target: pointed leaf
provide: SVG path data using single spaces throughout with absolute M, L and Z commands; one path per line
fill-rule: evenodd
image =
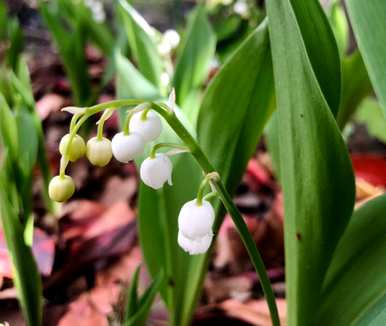
M 138 308 L 138 295 L 137 291 L 138 285 L 138 281 L 140 269 L 139 265 L 136 269 L 134 274 L 130 282 L 130 287 L 128 291 L 128 298 L 125 311 L 125 321 L 129 319 L 135 313 Z
M 139 67 L 139 69 L 146 78 L 153 84 L 159 88 L 161 84 L 160 78 L 162 70 L 162 62 L 153 38 L 154 31 L 152 29 L 134 8 L 125 0 L 119 0 L 118 8 L 121 15 L 128 39 L 129 45 L 135 60 Z
M 334 36 L 333 32 L 330 26 L 327 18 L 319 2 L 315 0 L 302 1 L 290 0 L 291 6 L 297 20 L 297 24 L 303 39 L 304 44 L 311 64 L 322 92 L 331 110 L 336 117 L 338 111 L 340 100 L 341 84 L 339 52 Z
M 310 50 L 311 42 L 306 48 L 305 39 L 310 37 L 300 25 L 299 15 L 295 14 L 293 3 L 306 6 L 313 1 L 298 2 L 287 0 L 268 0 L 267 4 L 278 110 L 277 114 L 278 124 L 280 160 L 280 179 L 284 190 L 285 214 L 286 272 L 288 311 L 288 325 L 310 325 L 315 315 L 315 310 L 321 299 L 319 295 L 326 270 L 337 243 L 347 224 L 352 211 L 354 200 L 354 180 L 351 164 L 346 147 L 336 124 L 333 114 L 326 101 L 329 97 L 325 94 L 334 94 L 335 88 L 323 94 L 321 82 L 324 78 L 317 78 L 329 63 L 326 59 L 318 63 L 318 73 L 314 68 L 309 56 L 317 49 Z M 319 4 L 309 5 L 310 15 L 316 21 L 323 21 Z M 329 102 L 335 105 L 336 99 Z
M 177 102 L 180 106 L 184 107 L 184 102 L 187 98 L 190 92 L 194 91 L 203 84 L 207 77 L 209 65 L 214 55 L 216 42 L 215 35 L 209 22 L 207 17 L 205 7 L 202 5 L 198 5 L 190 18 L 185 37 L 182 45 L 182 49 L 179 54 L 174 77 L 174 86 L 176 90 Z
M 370 201 L 355 211 L 345 232 L 339 243 L 328 271 L 324 288 L 324 298 L 317 318 L 319 325 L 382 325 L 385 320 L 386 289 L 385 264 L 383 258 L 386 254 L 386 220 L 384 216 L 386 209 L 386 196 L 382 195 Z

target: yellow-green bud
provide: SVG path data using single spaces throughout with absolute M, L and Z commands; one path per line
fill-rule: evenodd
M 75 185 L 72 178 L 67 175 L 63 175 L 65 176 L 55 176 L 50 182 L 48 190 L 49 191 L 49 195 L 51 199 L 57 202 L 63 202 L 68 200 L 73 194 L 75 190 Z
M 82 137 L 78 135 L 75 135 L 71 143 L 68 153 L 68 159 L 73 162 L 77 161 L 80 158 L 85 155 L 86 151 L 86 146 L 84 141 Z M 59 152 L 64 156 L 66 152 L 66 149 L 69 143 L 70 138 L 70 134 L 67 134 L 61 139 L 59 147 Z
M 87 143 L 87 157 L 91 163 L 92 164 L 101 167 L 103 167 L 109 163 L 112 157 L 112 151 L 111 144 L 110 140 L 104 137 L 101 139 L 96 138 L 98 137 L 92 137 Z

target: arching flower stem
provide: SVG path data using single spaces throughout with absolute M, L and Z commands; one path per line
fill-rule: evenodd
M 179 150 L 181 153 L 189 151 L 188 147 L 184 145 L 180 144 L 168 143 L 157 143 L 159 144 L 155 144 L 152 148 L 149 155 L 150 158 L 155 158 L 157 150 L 161 149 L 159 148 L 167 147 Z

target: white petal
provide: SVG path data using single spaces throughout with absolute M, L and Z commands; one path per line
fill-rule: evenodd
M 86 109 L 87 108 L 82 107 L 68 106 L 61 109 L 61 111 L 63 111 L 73 114 L 81 114 L 85 113 Z
M 205 234 L 204 236 L 197 238 L 191 239 L 193 238 L 186 237 L 182 232 L 178 232 L 178 243 L 180 247 L 191 255 L 194 255 L 206 253 L 210 246 L 212 241 L 213 235 L 212 233 Z
M 179 213 L 178 220 L 179 229 L 186 237 L 193 238 L 201 237 L 207 234 L 212 232 L 212 227 L 214 220 L 215 214 L 212 205 L 207 201 L 203 200 L 202 205 L 198 206 L 196 200 L 192 200 L 184 204 Z
M 140 168 L 140 175 L 143 182 L 148 186 L 154 189 L 158 189 L 162 188 L 165 183 L 170 180 L 171 182 L 172 168 L 172 164 L 168 156 L 162 153 L 157 153 L 155 158 L 150 158 L 150 157 L 143 161 Z
M 157 113 L 153 111 L 149 111 L 145 120 L 142 119 L 143 112 L 139 112 L 134 114 L 130 121 L 129 128 L 131 133 L 132 132 L 140 134 L 146 142 L 152 141 L 158 138 L 162 131 L 162 123 L 160 118 Z
M 135 133 L 131 133 L 126 135 L 122 132 L 116 134 L 113 138 L 111 142 L 113 155 L 119 162 L 126 163 L 142 154 L 144 150 L 145 143 L 141 135 Z

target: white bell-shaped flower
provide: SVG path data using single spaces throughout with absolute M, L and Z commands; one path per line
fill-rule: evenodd
M 75 189 L 75 185 L 73 180 L 70 176 L 66 175 L 62 175 L 64 176 L 56 176 L 50 181 L 48 189 L 49 197 L 53 200 L 57 202 L 63 202 L 68 200 L 74 193 Z
M 142 136 L 137 133 L 130 133 L 126 135 L 122 132 L 116 134 L 113 138 L 111 142 L 113 156 L 119 161 L 123 163 L 126 163 L 142 154 L 144 150 L 145 142 L 142 137 Z
M 166 181 L 172 186 L 172 170 L 173 166 L 171 161 L 167 155 L 162 153 L 157 153 L 154 158 L 149 157 L 141 163 L 140 172 L 140 176 L 143 182 L 148 186 L 154 189 L 158 189 L 162 188 Z
M 82 137 L 76 134 L 73 138 L 70 145 L 70 141 L 71 137 L 70 134 L 65 134 L 67 135 L 63 136 L 60 142 L 59 147 L 59 151 L 62 156 L 63 156 L 68 153 L 68 159 L 72 162 L 74 162 L 83 157 L 86 152 L 86 145 Z M 68 149 L 66 148 L 70 146 Z
M 178 243 L 180 247 L 191 255 L 203 254 L 206 253 L 210 246 L 212 241 L 213 235 L 212 233 L 209 233 L 201 237 L 196 238 L 192 239 L 188 237 L 187 237 L 180 231 L 179 230 L 178 237 Z
M 149 142 L 154 140 L 158 138 L 162 131 L 162 123 L 160 118 L 157 113 L 151 111 L 147 112 L 146 117 L 143 117 L 143 112 L 139 112 L 135 113 L 132 117 L 130 121 L 129 128 L 131 132 L 137 133 L 141 135 L 145 141 L 145 142 Z
M 110 140 L 104 137 L 100 139 L 97 138 L 99 137 L 92 137 L 87 143 L 87 157 L 91 163 L 92 164 L 97 166 L 102 167 L 106 166 L 110 161 L 112 157 L 112 151 L 111 144 Z
M 211 204 L 207 201 L 203 200 L 201 205 L 198 205 L 197 200 L 195 199 L 184 204 L 180 211 L 178 218 L 178 222 L 179 230 L 185 236 L 189 238 L 194 239 L 199 238 L 212 233 L 212 228 L 214 221 L 215 215 L 214 210 Z

